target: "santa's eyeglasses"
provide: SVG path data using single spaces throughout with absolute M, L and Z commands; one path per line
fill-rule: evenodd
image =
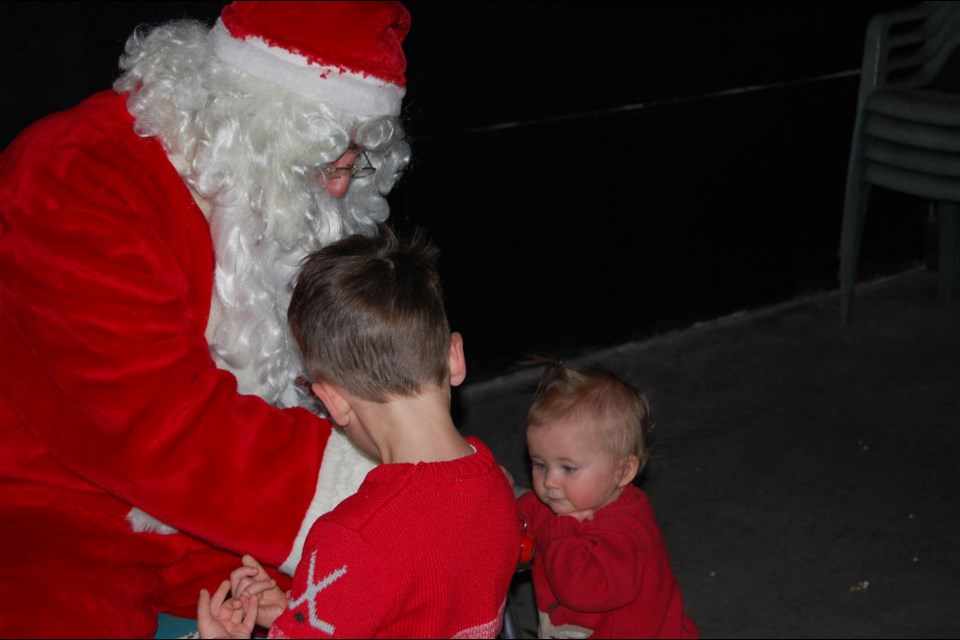
M 331 164 L 325 165 L 322 169 L 327 179 L 336 179 L 345 177 L 358 178 L 368 177 L 372 175 L 376 172 L 376 168 L 373 167 L 365 150 L 358 146 L 351 145 L 347 150 L 359 150 L 366 162 L 366 166 L 358 166 L 355 162 L 352 164 L 338 167 Z

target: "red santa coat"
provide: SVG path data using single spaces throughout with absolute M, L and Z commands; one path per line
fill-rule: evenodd
M 212 362 L 205 335 L 211 300 L 214 259 L 208 223 L 156 139 L 136 137 L 124 97 L 106 91 L 67 111 L 45 118 L 25 131 L 0 157 L 0 554 L 0 595 L 9 606 L 0 607 L 0 636 L 33 635 L 17 622 L 33 617 L 40 634 L 147 635 L 158 610 L 191 611 L 200 586 L 214 587 L 237 562 L 235 553 L 248 552 L 271 566 L 287 561 L 318 488 L 318 477 L 331 425 L 302 409 L 278 410 L 257 397 L 237 394 L 235 378 Z M 183 533 L 135 533 L 125 517 L 134 506 Z M 75 604 L 81 618 L 57 624 L 49 601 Z M 24 593 L 44 594 L 39 603 L 21 607 Z M 107 617 L 117 619 L 114 627 L 93 626 Z

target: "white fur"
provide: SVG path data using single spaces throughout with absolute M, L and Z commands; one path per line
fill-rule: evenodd
M 169 535 L 178 531 L 174 528 L 164 523 L 143 511 L 137 508 L 132 508 L 126 517 L 133 531 L 138 532 L 157 533 L 163 535 Z

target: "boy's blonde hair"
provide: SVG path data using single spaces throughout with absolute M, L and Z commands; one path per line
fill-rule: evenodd
M 579 370 L 565 366 L 560 360 L 538 357 L 532 363 L 546 365 L 535 398 L 528 412 L 526 423 L 527 430 L 569 419 L 580 419 L 591 422 L 595 426 L 599 444 L 610 455 L 619 459 L 634 455 L 639 459 L 637 475 L 641 473 L 650 455 L 649 433 L 653 426 L 652 412 L 646 395 L 611 372 L 595 368 Z
M 376 236 L 352 235 L 312 253 L 305 259 L 290 303 L 288 318 L 292 333 L 301 351 L 311 382 L 332 382 L 368 401 L 384 402 L 392 398 L 412 396 L 431 386 L 443 388 L 448 382 L 451 332 L 445 310 L 437 263 L 438 251 L 419 230 L 407 241 L 399 239 L 388 226 L 380 224 Z

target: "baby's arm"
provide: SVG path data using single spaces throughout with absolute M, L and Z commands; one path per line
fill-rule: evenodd
M 545 570 L 557 600 L 566 607 L 581 611 L 604 611 L 623 606 L 634 600 L 639 589 L 642 572 L 642 540 L 626 528 L 610 526 L 591 520 L 581 522 L 571 516 L 557 516 L 545 519 L 533 534 L 541 551 Z

